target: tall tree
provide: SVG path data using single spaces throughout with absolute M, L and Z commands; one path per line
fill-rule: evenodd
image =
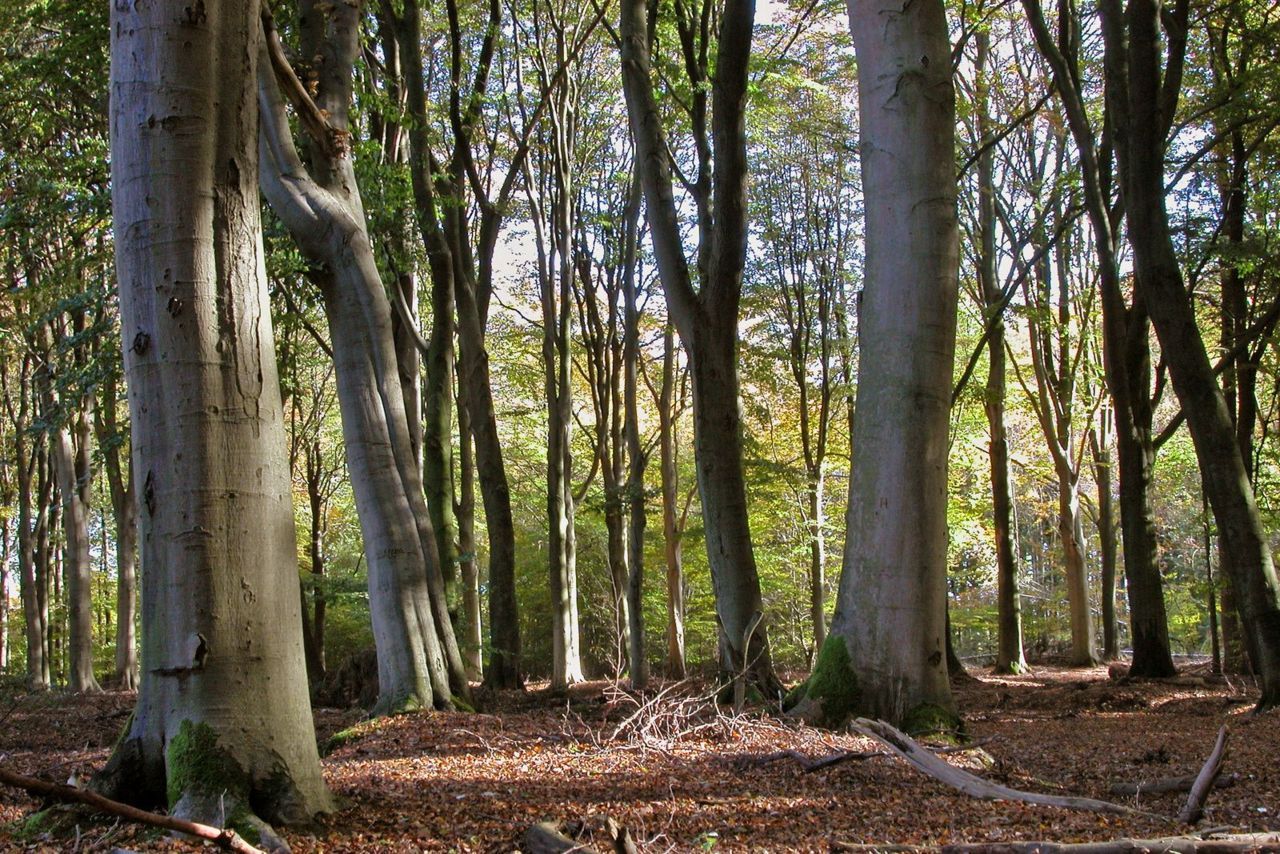
M 379 711 L 426 706 L 451 707 L 454 694 L 468 695 L 465 670 L 452 628 L 437 550 L 409 425 L 392 328 L 392 309 L 378 270 L 349 150 L 353 67 L 359 51 L 360 4 L 301 3 L 300 10 L 302 56 L 309 57 L 306 73 L 314 75 L 315 98 L 294 73 L 272 28 L 264 42 L 261 75 L 263 192 L 313 266 L 309 275 L 320 290 L 329 324 L 346 449 L 368 563 L 371 610 L 379 661 Z M 289 129 L 282 92 L 291 99 L 306 131 L 310 168 L 304 166 Z
M 334 806 L 321 774 L 307 694 L 300 626 L 296 547 L 260 227 L 257 189 L 259 10 L 254 0 L 207 0 L 180 11 L 165 5 L 112 5 L 112 156 L 115 239 L 133 438 L 133 463 L 142 483 L 143 673 L 137 708 L 95 786 L 114 798 L 147 807 L 165 804 L 172 815 L 270 834 L 265 822 L 300 825 Z
M 1148 308 L 1132 288 L 1128 299 L 1121 269 L 1120 219 L 1128 200 L 1116 205 L 1112 163 L 1116 117 L 1108 99 L 1101 136 L 1096 131 L 1086 102 L 1081 63 L 1081 24 L 1078 7 L 1067 1 L 1059 5 L 1056 37 L 1049 29 L 1040 0 L 1022 0 L 1038 51 L 1046 60 L 1078 156 L 1082 201 L 1092 230 L 1101 299 L 1104 370 L 1117 424 L 1116 439 L 1123 548 L 1133 647 L 1132 674 L 1156 677 L 1173 674 L 1151 495 L 1155 451 L 1152 430 L 1154 408 Z
M 1172 240 L 1165 196 L 1165 154 L 1181 87 L 1189 8 L 1186 0 L 1176 3 L 1161 22 L 1160 4 L 1151 0 L 1105 0 L 1100 7 L 1106 52 L 1107 107 L 1113 121 L 1129 235 L 1134 255 L 1136 287 L 1155 329 L 1175 393 L 1181 402 L 1204 478 L 1204 486 L 1219 529 L 1232 586 L 1262 681 L 1260 709 L 1280 705 L 1280 589 L 1270 549 L 1229 411 L 1202 338 Z
M 903 5 L 883 0 L 855 0 L 848 7 L 858 65 L 862 176 L 866 210 L 866 259 L 859 325 L 860 359 L 843 566 L 832 629 L 799 699 L 798 714 L 833 723 L 854 712 L 882 718 L 911 730 L 951 728 L 957 720 L 945 663 L 947 457 L 949 449 L 949 417 L 957 303 L 958 234 L 954 164 L 955 104 L 946 14 L 941 0 Z
M 781 688 L 772 666 L 762 596 L 748 518 L 738 374 L 738 322 L 747 244 L 747 166 L 745 120 L 754 8 L 754 0 L 728 0 L 719 9 L 715 0 L 676 4 L 673 16 L 688 84 L 689 108 L 696 154 L 695 177 L 685 182 L 697 211 L 699 239 L 694 272 L 686 258 L 663 119 L 654 90 L 647 4 L 642 0 L 625 0 L 621 3 L 622 77 L 655 259 L 671 319 L 688 353 L 693 389 L 695 461 L 721 640 L 720 666 L 726 674 L 749 676 L 766 697 L 777 697 Z M 711 43 L 711 21 L 718 21 L 715 43 Z M 715 47 L 714 73 L 709 57 Z

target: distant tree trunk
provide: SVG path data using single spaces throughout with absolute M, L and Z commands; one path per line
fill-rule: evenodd
M 984 402 L 990 436 L 989 455 L 992 495 L 994 540 L 997 563 L 997 653 L 995 667 L 997 673 L 1021 673 L 1027 668 L 1023 647 L 1018 569 L 1013 544 L 1012 511 L 1013 506 L 1007 433 L 1005 425 L 1006 370 L 1005 335 L 1002 292 L 997 277 L 995 189 L 994 180 L 994 150 L 990 146 L 978 158 L 978 258 L 977 271 L 987 321 L 991 329 L 988 344 L 989 363 Z M 990 33 L 982 29 L 976 36 L 975 72 L 978 80 L 978 141 L 986 140 L 990 132 L 989 97 L 991 71 L 988 66 Z
M 459 438 L 459 482 L 458 501 L 455 507 L 458 532 L 458 548 L 463 591 L 463 610 L 465 615 L 466 639 L 463 649 L 470 679 L 477 681 L 483 678 L 483 632 L 477 551 L 477 543 L 474 530 L 476 501 L 475 492 L 475 462 L 469 416 L 464 406 L 457 409 Z
M 379 657 L 380 712 L 423 706 L 452 707 L 452 694 L 467 695 L 465 672 L 452 629 L 437 548 L 413 446 L 392 332 L 391 307 L 377 270 L 352 161 L 345 151 L 353 63 L 358 51 L 359 4 L 320 8 L 323 4 L 304 2 L 300 11 L 303 55 L 330 57 L 317 72 L 316 100 L 312 101 L 283 58 L 282 49 L 267 42 L 261 69 L 263 192 L 302 250 L 319 267 L 311 276 L 323 297 L 332 341 L 344 437 L 368 563 L 371 608 Z M 311 166 L 308 171 L 295 150 L 276 75 L 312 125 Z
M 33 393 L 30 358 L 23 358 L 19 394 L 18 417 L 14 420 L 15 460 L 17 488 L 18 520 L 17 535 L 20 595 L 23 607 L 26 647 L 26 676 L 28 690 L 41 691 L 51 688 L 51 680 L 47 632 L 48 615 L 45 578 L 41 572 L 37 555 L 38 532 L 47 512 L 48 500 L 47 491 L 52 487 L 39 461 L 45 456 L 43 438 L 34 436 L 29 432 Z
M 1098 416 L 1098 424 L 1090 431 L 1089 438 L 1097 495 L 1097 522 L 1101 567 L 1101 607 L 1103 627 L 1103 661 L 1112 661 L 1119 657 L 1117 619 L 1115 605 L 1117 566 L 1117 547 L 1112 493 L 1112 480 L 1110 444 L 1111 426 L 1111 409 L 1104 406 Z
M 137 707 L 95 788 L 118 800 L 206 823 L 258 831 L 274 842 L 263 822 L 303 824 L 334 807 L 321 773 L 306 688 L 301 640 L 296 546 L 259 217 L 256 156 L 258 105 L 254 96 L 261 30 L 257 2 L 207 0 L 184 11 L 162 4 L 112 5 L 112 188 L 126 373 L 130 390 L 133 466 L 142 484 L 143 672 Z
M 137 619 L 137 504 L 132 466 L 122 466 L 120 448 L 125 439 L 117 423 L 117 378 L 114 373 L 104 382 L 102 402 L 95 412 L 98 444 L 102 454 L 115 525 L 115 544 L 117 580 L 116 639 L 114 682 L 120 690 L 137 690 L 139 682 L 136 623 Z
M 63 570 L 66 579 L 69 643 L 68 677 L 71 690 L 78 693 L 94 693 L 102 691 L 93 672 L 92 603 L 92 559 L 90 551 L 89 517 L 92 480 L 88 442 L 90 433 L 86 401 L 70 425 L 62 425 L 53 434 L 53 455 L 63 510 L 64 551 Z
M 1181 54 L 1186 38 L 1175 33 L 1170 45 L 1172 63 L 1162 81 L 1159 5 L 1151 0 L 1130 0 L 1123 12 L 1119 0 L 1107 0 L 1101 5 L 1106 49 L 1108 103 L 1117 114 L 1117 147 L 1139 293 L 1149 311 L 1173 385 L 1183 409 L 1200 464 L 1207 493 L 1216 518 L 1245 629 L 1257 654 L 1255 664 L 1262 679 L 1261 709 L 1280 704 L 1280 591 L 1270 550 L 1230 414 L 1206 350 L 1172 242 L 1165 202 L 1165 145 L 1180 85 Z M 1170 24 L 1186 28 L 1186 7 L 1182 3 Z
M 323 491 L 323 461 L 321 444 L 317 437 L 305 451 L 305 475 L 310 513 L 308 544 L 313 591 L 311 608 L 303 607 L 304 618 L 311 616 L 304 635 L 310 642 L 306 650 L 309 680 L 315 685 L 324 678 L 327 669 L 325 649 L 327 602 L 324 587 L 326 571 L 326 559 L 324 545 L 327 505 Z
M 915 730 L 954 726 L 957 719 L 946 667 L 946 496 L 950 401 L 956 322 L 958 235 L 954 165 L 954 96 L 946 15 L 941 0 L 903 5 L 882 0 L 853 0 L 848 9 L 861 82 L 859 95 L 863 184 L 866 206 L 866 271 L 859 326 L 861 347 L 844 559 L 834 620 L 796 711 L 826 724 L 841 721 L 851 714 L 867 714 Z
M 643 591 L 644 583 L 644 536 L 647 523 L 644 477 L 648 459 L 643 446 L 638 398 L 641 351 L 640 338 L 641 304 L 637 254 L 641 205 L 640 181 L 633 175 L 624 216 L 622 289 L 624 300 L 623 388 L 624 406 L 623 431 L 625 435 L 628 464 L 627 478 L 624 490 L 629 516 L 627 547 L 627 562 L 629 569 L 627 593 L 630 638 L 629 653 L 629 669 L 632 688 L 638 690 L 645 688 L 650 677 L 646 649 Z
M 677 412 L 675 408 L 676 372 L 676 347 L 673 328 L 669 323 L 664 329 L 664 354 L 658 405 L 660 471 L 667 596 L 666 657 L 667 676 L 682 680 L 686 675 L 684 579 L 682 554 L 683 516 L 679 499 Z

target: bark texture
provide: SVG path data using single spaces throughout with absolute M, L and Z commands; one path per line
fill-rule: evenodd
M 139 806 L 165 805 L 173 816 L 232 825 L 259 840 L 270 833 L 262 821 L 300 825 L 334 806 L 321 775 L 307 692 L 300 627 L 296 546 L 259 217 L 256 155 L 258 112 L 255 90 L 260 28 L 257 3 L 250 0 L 208 0 L 180 10 L 165 4 L 112 4 L 112 157 L 116 252 L 133 438 L 133 465 L 140 478 L 144 645 L 139 704 L 96 786 L 106 794 Z
M 958 234 L 954 169 L 954 97 L 946 16 L 940 0 L 903 5 L 882 0 L 850 0 L 849 12 L 860 76 L 861 155 L 866 209 L 866 269 L 860 321 L 860 369 L 844 559 L 834 620 L 801 704 L 831 722 L 857 712 L 918 729 L 926 718 L 946 729 L 956 719 L 945 660 L 946 500 L 949 409 L 956 323 Z
M 375 642 L 379 661 L 379 712 L 418 707 L 451 708 L 454 693 L 466 695 L 465 670 L 452 628 L 434 533 L 430 521 L 395 349 L 391 308 L 373 253 L 348 146 L 347 113 L 352 99 L 352 71 L 358 47 L 360 5 L 303 2 L 300 15 L 304 55 L 324 58 L 315 64 L 316 100 L 311 102 L 270 33 L 260 66 L 262 185 L 264 194 L 314 267 L 310 274 L 323 296 L 333 349 L 344 440 L 365 547 Z M 304 116 L 314 111 L 308 122 L 311 169 L 304 167 L 290 134 L 280 89 L 284 88 Z

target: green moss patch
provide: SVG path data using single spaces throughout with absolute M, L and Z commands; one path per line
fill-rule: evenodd
M 167 800 L 171 809 L 189 791 L 217 796 L 228 792 L 237 800 L 242 800 L 250 790 L 250 776 L 229 751 L 219 746 L 217 733 L 207 724 L 183 720 L 175 736 L 170 739 L 166 751 Z
M 929 735 L 951 741 L 960 742 L 967 738 L 961 717 L 954 711 L 932 703 L 922 703 L 904 714 L 900 728 L 907 734 L 913 736 Z
M 857 707 L 861 695 L 845 642 L 839 636 L 830 636 L 822 647 L 809 679 L 792 690 L 784 701 L 784 708 L 794 709 L 798 714 L 816 725 L 833 728 L 843 723 Z
M 335 733 L 326 740 L 320 751 L 322 756 L 327 756 L 342 747 L 360 740 L 377 731 L 379 722 L 375 719 L 362 721 Z

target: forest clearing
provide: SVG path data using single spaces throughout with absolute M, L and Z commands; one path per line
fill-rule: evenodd
M 494 714 L 416 713 L 362 722 L 361 711 L 318 710 L 317 738 L 332 745 L 323 761 L 325 778 L 344 806 L 322 819 L 317 834 L 286 836 L 295 852 L 448 850 L 492 852 L 517 850 L 530 824 L 546 821 L 586 827 L 582 843 L 600 851 L 613 850 L 603 827 L 606 817 L 625 829 L 640 851 L 743 850 L 826 851 L 857 844 L 940 846 L 948 844 L 1160 838 L 1192 832 L 1175 819 L 1187 793 L 1117 795 L 1112 786 L 1195 775 L 1223 723 L 1232 733 L 1220 779 L 1195 830 L 1225 833 L 1280 831 L 1280 776 L 1276 761 L 1280 716 L 1251 714 L 1256 692 L 1235 680 L 1209 677 L 1193 668 L 1174 680 L 1111 681 L 1105 669 L 1036 668 L 1021 676 L 982 675 L 954 686 L 971 747 L 946 754 L 948 761 L 991 781 L 1046 794 L 1090 796 L 1170 818 L 1110 814 L 974 799 L 942 785 L 887 755 L 857 758 L 809 771 L 788 750 L 814 759 L 882 750 L 865 737 L 811 728 L 785 718 L 721 715 L 687 683 L 667 687 L 665 701 L 643 705 L 612 682 L 587 682 L 554 696 L 543 686 L 495 698 Z M 86 696 L 28 695 L 7 702 L 0 734 L 0 762 L 14 769 L 55 779 L 88 775 L 103 763 L 135 698 L 129 693 Z M 71 837 L 82 851 L 191 850 L 193 846 L 139 826 L 105 818 L 42 847 L 61 851 Z M 0 796 L 0 818 L 12 831 L 36 804 L 8 788 Z M 38 832 L 23 841 L 41 851 Z

